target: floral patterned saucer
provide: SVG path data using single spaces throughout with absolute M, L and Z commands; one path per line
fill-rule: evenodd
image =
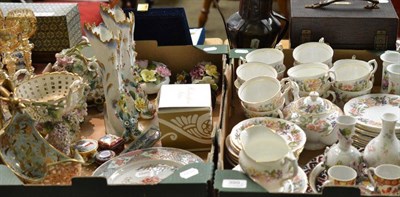
M 382 122 L 380 118 L 383 113 L 390 113 L 399 114 L 400 108 L 400 95 L 386 94 L 370 94 L 351 99 L 350 101 L 345 104 L 344 109 L 344 114 L 352 116 L 357 119 L 357 126 L 365 130 L 376 132 L 380 132 L 382 126 Z M 399 119 L 396 125 L 396 133 L 400 133 L 400 115 Z
M 289 184 L 291 184 L 287 187 L 285 187 L 284 191 L 281 192 L 290 193 L 305 193 L 307 189 L 308 183 L 307 176 L 305 172 L 299 167 L 297 176 L 294 177 Z M 241 169 L 240 165 L 236 165 L 232 170 L 243 172 L 242 167 Z M 251 177 L 250 178 L 254 180 L 253 181 L 257 182 L 258 181 Z
M 108 179 L 107 180 L 108 184 L 156 184 L 166 178 L 179 168 L 190 163 L 200 163 L 204 161 L 201 158 L 190 152 L 181 149 L 158 147 L 153 148 L 143 149 L 126 153 L 112 159 L 103 164 L 95 170 L 92 176 L 102 176 Z
M 231 142 L 234 147 L 241 149 L 240 134 L 243 131 L 247 128 L 257 125 L 263 125 L 271 129 L 284 138 L 294 153 L 297 158 L 302 151 L 304 147 L 306 140 L 306 135 L 304 131 L 300 127 L 293 123 L 282 119 L 267 117 L 258 117 L 244 120 L 235 125 L 232 130 L 230 136 Z

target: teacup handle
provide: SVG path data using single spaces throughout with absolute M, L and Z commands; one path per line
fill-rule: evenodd
M 373 167 L 369 167 L 367 171 L 368 178 L 374 188 L 374 192 L 375 191 L 377 190 L 377 186 L 375 181 L 373 177 L 374 172 L 375 168 Z
M 288 105 L 290 102 L 288 95 L 290 89 L 291 90 L 296 87 L 294 87 L 293 83 L 296 83 L 294 82 L 288 78 L 283 78 L 280 82 L 282 88 L 285 88 L 283 90 L 283 92 L 281 88 L 281 92 L 282 92 L 284 98 L 285 98 L 285 105 Z M 298 91 L 296 96 L 295 92 L 294 94 L 293 92 L 294 98 L 294 100 L 298 100 L 296 98 L 300 97 L 298 95 Z
M 288 156 L 287 155 L 284 159 L 284 161 L 283 165 L 284 165 L 289 162 L 290 164 L 293 168 L 293 173 L 292 175 L 288 177 L 283 179 L 283 181 L 287 180 L 292 179 L 298 174 L 298 164 L 297 159 L 292 157 L 292 158 Z
M 373 81 L 371 82 L 373 82 L 374 75 L 377 69 L 378 65 L 376 60 L 375 59 L 371 59 L 373 60 L 368 61 L 368 64 L 372 67 L 372 71 L 370 73 L 369 79 Z
M 325 43 L 325 41 L 324 37 L 321 37 L 318 42 L 321 43 Z
M 245 63 L 247 63 L 247 61 L 244 57 L 240 56 L 238 62 L 239 62 L 239 66 Z
M 332 80 L 329 82 L 332 86 L 336 81 L 337 77 L 335 72 L 331 70 L 328 71 L 328 77 Z
M 284 117 L 283 113 L 281 109 L 277 109 L 276 112 L 277 110 L 278 116 L 280 119 L 283 119 Z
M 330 90 L 329 90 L 323 95 L 321 95 L 323 96 L 321 97 L 328 98 L 330 94 L 332 96 L 332 100 L 330 101 L 335 102 L 336 100 L 336 95 L 334 91 Z

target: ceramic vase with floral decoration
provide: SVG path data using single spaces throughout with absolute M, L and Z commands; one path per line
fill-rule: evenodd
M 137 60 L 135 65 L 139 68 L 138 71 L 140 75 L 140 87 L 143 89 L 146 94 L 157 94 L 163 84 L 169 84 L 170 80 L 171 72 L 167 67 L 168 66 L 160 62 L 145 60 Z
M 336 123 L 335 130 L 337 130 L 338 139 L 339 139 L 338 143 L 334 144 L 329 148 L 327 147 L 324 155 L 325 159 L 324 164 L 327 169 L 333 166 L 338 165 L 343 165 L 348 166 L 356 170 L 360 175 L 362 167 L 362 156 L 360 152 L 352 145 L 353 140 L 351 139 L 354 134 L 356 119 L 350 116 L 339 116 Z
M 119 45 L 119 51 L 117 55 L 121 62 L 118 66 L 119 67 L 122 83 L 122 84 L 127 91 L 127 96 L 131 97 L 135 101 L 134 105 L 136 109 L 139 113 L 141 118 L 149 119 L 153 118 L 155 111 L 154 107 L 147 98 L 147 95 L 139 85 L 140 79 L 139 72 L 140 74 L 139 68 L 135 64 L 136 60 L 136 56 L 134 39 L 134 27 L 135 23 L 134 19 L 133 12 L 129 13 L 129 17 L 127 17 L 124 11 L 120 7 L 116 6 L 112 8 L 107 5 L 100 5 L 100 13 L 105 24 L 108 29 L 120 40 Z
M 378 136 L 371 140 L 366 146 L 363 154 L 363 158 L 368 167 L 376 167 L 382 164 L 387 164 L 400 165 L 400 142 L 397 138 L 395 134 L 395 128 L 398 118 L 396 114 L 392 113 L 385 113 L 381 116 L 382 124 L 382 129 Z
M 135 107 L 135 102 L 123 84 L 121 73 L 120 43 L 120 40 L 110 31 L 103 25 L 97 26 L 98 27 L 87 24 L 85 26 L 86 34 L 91 44 L 102 71 L 104 92 L 105 96 L 105 118 L 106 132 L 122 137 L 129 141 L 136 139 L 141 133 L 138 128 L 138 124 L 139 113 Z M 137 88 L 138 84 L 133 81 L 132 82 Z

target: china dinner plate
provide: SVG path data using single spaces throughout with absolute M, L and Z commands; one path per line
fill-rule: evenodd
M 308 183 L 308 181 L 306 173 L 299 167 L 298 170 L 298 174 L 292 179 L 289 187 L 284 191 L 281 192 L 288 193 L 305 193 L 307 189 Z M 232 170 L 238 171 L 244 173 L 240 165 L 236 165 Z M 254 179 L 256 178 L 250 177 L 252 179 L 256 182 L 258 181 Z
M 352 116 L 357 119 L 357 126 L 362 129 L 374 132 L 380 132 L 382 125 L 381 116 L 385 113 L 393 113 L 398 116 L 398 120 L 396 126 L 396 133 L 400 133 L 400 95 L 386 94 L 370 94 L 354 98 L 347 102 L 344 107 L 344 114 Z
M 108 184 L 156 184 L 158 183 L 170 175 L 179 168 L 190 163 L 200 163 L 204 161 L 201 158 L 190 152 L 180 149 L 160 147 L 155 147 L 146 149 L 138 150 L 126 153 L 112 159 L 103 164 L 95 170 L 92 176 L 101 176 L 107 179 Z
M 255 125 L 262 125 L 267 127 L 281 136 L 285 139 L 291 149 L 298 158 L 305 144 L 306 140 L 306 135 L 304 131 L 300 127 L 293 123 L 282 119 L 267 117 L 258 117 L 244 120 L 240 122 L 233 127 L 230 135 L 231 141 L 231 145 L 241 149 L 241 145 L 240 136 L 241 132 L 247 128 L 251 127 Z

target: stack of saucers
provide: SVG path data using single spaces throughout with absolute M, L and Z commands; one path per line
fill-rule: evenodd
M 400 102 L 400 95 L 386 94 L 369 94 L 354 98 L 347 102 L 344 107 L 344 113 L 351 116 L 355 117 L 357 121 L 353 145 L 360 148 L 364 147 L 374 138 L 379 135 L 382 128 L 382 123 L 380 118 L 383 113 L 390 113 L 399 114 Z M 399 119 L 395 129 L 396 136 L 400 139 L 400 119 Z
M 291 122 L 282 119 L 267 117 L 259 117 L 257 118 L 252 118 L 244 120 L 235 125 L 232 129 L 230 135 L 227 136 L 225 142 L 225 158 L 228 163 L 232 166 L 236 166 L 239 162 L 239 153 L 242 148 L 240 136 L 241 133 L 248 128 L 259 125 L 264 126 L 270 129 L 284 138 L 296 157 L 298 158 L 302 151 L 304 147 L 306 140 L 306 135 L 304 131 L 297 125 Z

